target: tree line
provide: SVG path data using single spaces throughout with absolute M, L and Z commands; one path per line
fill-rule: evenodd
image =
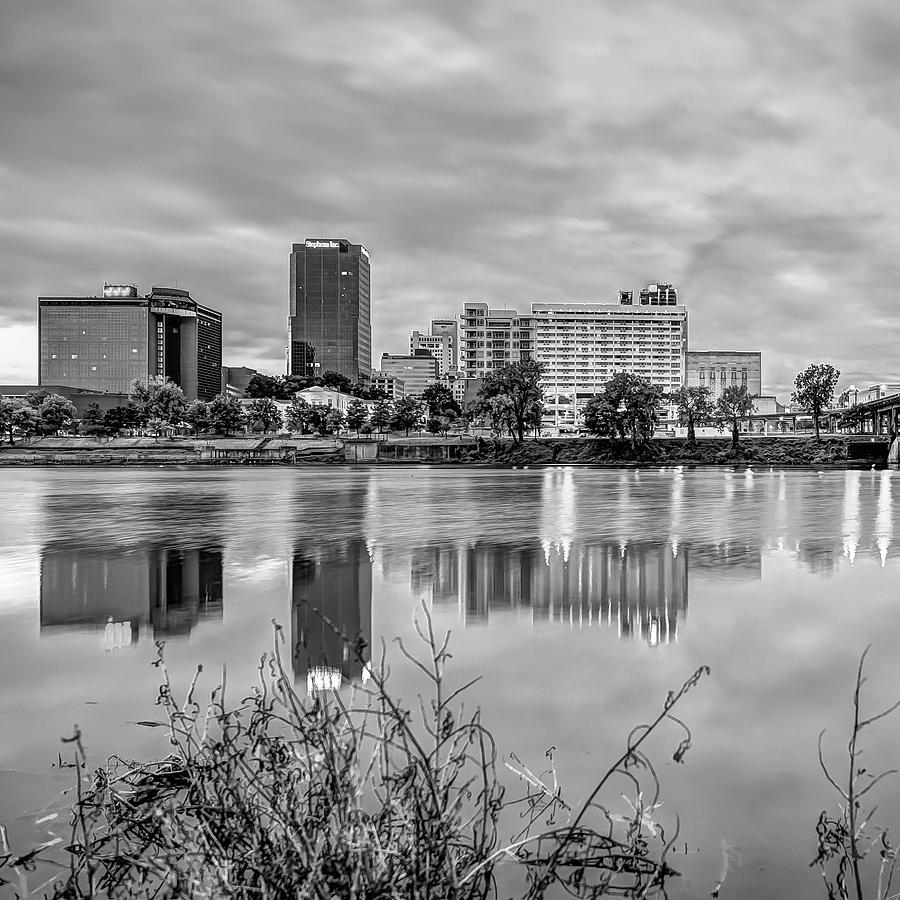
M 524 359 L 492 371 L 482 380 L 476 400 L 461 405 L 446 386 L 434 382 L 418 397 L 402 397 L 392 402 L 383 392 L 352 385 L 347 377 L 331 372 L 313 381 L 345 393 L 348 384 L 358 390 L 346 411 L 310 404 L 294 390 L 283 413 L 276 402 L 287 388 L 309 379 L 259 375 L 250 380 L 255 395 L 245 407 L 237 398 L 221 393 L 210 401 L 187 401 L 180 387 L 165 377 L 151 377 L 147 382 L 133 381 L 127 404 L 101 411 L 98 404 L 90 404 L 79 422 L 75 406 L 62 396 L 38 390 L 22 399 L 0 398 L 0 440 L 77 431 L 81 434 L 114 437 L 126 431 L 148 430 L 156 434 L 186 432 L 228 435 L 248 429 L 268 433 L 284 429 L 302 434 L 334 434 L 347 430 L 359 435 L 390 430 L 406 432 L 424 429 L 433 434 L 447 435 L 451 429 L 466 431 L 475 423 L 489 429 L 496 438 L 509 434 L 515 444 L 523 441 L 528 431 L 539 433 L 544 415 L 543 363 Z M 707 387 L 684 386 L 668 394 L 638 375 L 619 371 L 584 406 L 584 425 L 589 434 L 630 443 L 634 451 L 651 439 L 666 404 L 674 407 L 680 424 L 686 427 L 689 446 L 696 443 L 696 428 L 710 425 L 731 431 L 733 447 L 738 447 L 741 422 L 757 410 L 746 386 L 728 385 L 714 401 Z M 819 418 L 832 402 L 839 371 L 829 364 L 811 364 L 795 378 L 794 402 L 812 416 L 819 439 Z

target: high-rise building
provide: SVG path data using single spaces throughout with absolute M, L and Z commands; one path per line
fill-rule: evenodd
M 428 385 L 438 381 L 439 375 L 439 361 L 427 351 L 421 350 L 409 355 L 382 354 L 380 366 L 380 376 L 394 376 L 402 380 L 406 396 L 420 396 Z
M 462 316 L 461 355 L 460 366 L 465 375 L 470 378 L 483 377 L 494 369 L 532 356 L 534 348 L 532 318 L 527 314 L 523 315 L 512 309 L 491 309 L 486 302 L 466 302 Z
M 684 307 L 672 306 L 631 305 L 624 299 L 617 303 L 532 303 L 532 316 L 536 360 L 544 364 L 543 386 L 548 417 L 555 426 L 577 426 L 581 406 L 601 391 L 614 374 L 625 371 L 643 377 L 669 393 L 684 384 L 685 356 L 687 341 L 687 311 Z
M 354 382 L 370 377 L 371 365 L 370 268 L 368 251 L 364 246 L 341 239 L 308 239 L 303 243 L 293 243 L 290 258 L 290 304 L 288 330 L 289 375 L 312 377 L 331 371 L 345 375 Z
M 67 384 L 73 387 L 115 393 L 128 393 L 133 380 L 145 381 L 151 376 L 166 376 L 181 386 L 187 399 L 211 400 L 220 391 L 222 356 L 222 313 L 193 301 L 188 291 L 154 286 L 149 294 L 140 298 L 136 285 L 107 285 L 101 297 L 40 297 L 38 301 L 39 359 L 39 384 Z
M 716 400 L 727 386 L 746 387 L 751 396 L 759 396 L 761 392 L 761 353 L 757 351 L 687 351 L 686 356 L 686 387 L 704 387 L 710 390 L 711 399 Z

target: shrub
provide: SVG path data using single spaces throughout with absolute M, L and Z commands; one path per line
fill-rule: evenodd
M 524 795 L 509 803 L 497 774 L 497 747 L 478 710 L 466 712 L 459 698 L 473 682 L 451 689 L 446 678 L 449 634 L 438 640 L 427 611 L 414 624 L 425 649 L 416 657 L 399 642 L 400 653 L 426 676 L 430 697 L 420 698 L 416 717 L 388 692 L 384 647 L 378 671 L 366 665 L 367 680 L 346 695 L 325 689 L 299 697 L 282 665 L 283 630 L 276 625 L 274 651 L 262 657 L 255 692 L 234 705 L 226 704 L 224 678 L 205 705 L 198 701 L 199 666 L 185 697 L 177 697 L 166 668 L 162 642 L 156 663 L 163 677 L 157 701 L 164 714 L 162 722 L 140 724 L 168 729 L 173 751 L 162 759 L 143 764 L 112 757 L 79 792 L 73 812 L 69 875 L 54 888 L 53 897 L 239 897 L 482 898 L 496 896 L 495 868 L 505 862 L 521 867 L 524 897 L 539 898 L 555 882 L 580 896 L 608 894 L 643 898 L 677 874 L 666 858 L 678 835 L 654 821 L 661 789 L 644 744 L 664 721 L 675 722 L 683 734 L 673 758 L 680 763 L 690 745 L 690 730 L 671 713 L 674 706 L 709 670 L 704 666 L 668 697 L 655 720 L 632 731 L 621 754 L 582 804 L 570 803 L 557 783 L 555 768 L 537 773 L 513 755 L 504 762 L 524 788 Z M 520 814 L 518 833 L 506 844 L 499 839 L 503 813 L 513 807 Z M 619 816 L 602 804 L 603 795 L 619 796 L 625 784 L 632 798 Z M 86 764 L 78 729 L 73 738 L 79 774 Z M 359 640 L 351 648 L 362 662 L 366 649 Z

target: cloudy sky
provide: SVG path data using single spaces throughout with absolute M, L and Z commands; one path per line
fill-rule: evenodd
M 347 237 L 372 251 L 374 352 L 404 350 L 409 330 L 474 298 L 525 308 L 533 300 L 607 300 L 652 280 L 672 281 L 690 312 L 690 346 L 695 349 L 761 349 L 765 390 L 788 394 L 794 373 L 809 361 L 833 361 L 847 384 L 900 379 L 900 176 L 900 5 L 893 0 L 650 0 L 516 0 L 255 0 L 251 3 L 204 0 L 2 0 L 0 15 L 0 382 L 36 380 L 36 296 L 97 293 L 104 280 L 177 285 L 226 313 L 225 363 L 283 371 L 290 243 L 308 237 Z

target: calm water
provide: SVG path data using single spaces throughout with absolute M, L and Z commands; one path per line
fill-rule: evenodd
M 821 896 L 819 875 L 811 869 L 817 813 L 836 804 L 816 766 L 816 736 L 822 728 L 835 760 L 846 736 L 855 665 L 862 648 L 872 642 L 867 700 L 872 710 L 900 695 L 900 554 L 894 540 L 898 476 L 889 472 L 549 469 L 518 471 L 383 468 L 378 470 L 0 470 L 0 820 L 19 836 L 55 805 L 71 778 L 50 768 L 76 721 L 96 762 L 112 751 L 142 756 L 159 750 L 158 735 L 129 723 L 155 717 L 154 640 L 165 639 L 173 675 L 184 682 L 198 661 L 211 673 L 227 662 L 229 685 L 250 686 L 259 655 L 271 645 L 272 618 L 287 627 L 297 685 L 322 677 L 353 679 L 361 674 L 300 600 L 325 609 L 345 633 L 361 632 L 370 643 L 411 634 L 412 611 L 424 600 L 440 626 L 452 628 L 453 677 L 486 676 L 473 693 L 502 747 L 539 769 L 551 744 L 570 800 L 578 800 L 619 750 L 631 726 L 653 715 L 668 693 L 702 663 L 713 672 L 680 708 L 695 737 L 684 766 L 671 762 L 675 731 L 657 752 L 666 800 L 659 817 L 679 815 L 688 853 L 677 857 L 683 896 L 708 896 L 729 856 L 724 897 Z M 884 722 L 869 739 L 868 765 L 899 764 L 900 720 Z M 410 699 L 411 676 L 396 658 L 392 676 L 395 692 Z M 880 809 L 898 810 L 897 790 L 886 786 Z

